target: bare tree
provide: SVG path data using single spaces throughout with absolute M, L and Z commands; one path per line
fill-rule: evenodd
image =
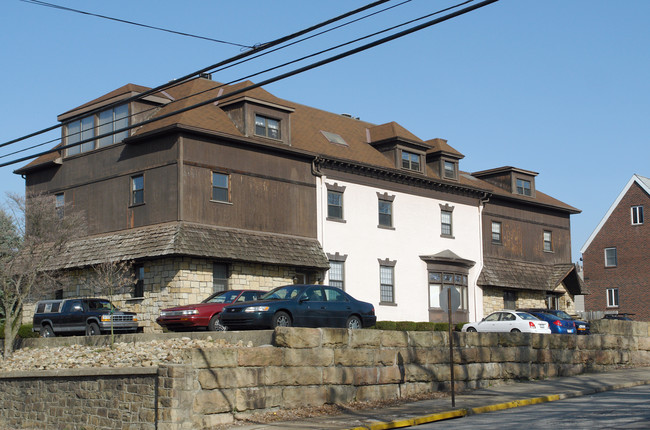
M 109 301 L 112 303 L 116 294 L 123 294 L 127 293 L 128 289 L 134 285 L 136 281 L 135 273 L 132 269 L 133 265 L 131 261 L 112 261 L 98 264 L 93 266 L 93 270 L 90 274 L 87 281 L 93 293 L 108 296 Z M 111 310 L 111 348 L 114 343 L 113 316 L 113 310 Z
M 0 305 L 5 316 L 4 337 L 4 358 L 12 353 L 15 339 L 21 323 L 23 306 L 28 301 L 51 293 L 59 287 L 57 281 L 61 274 L 55 268 L 55 261 L 70 242 L 85 231 L 84 216 L 80 212 L 71 211 L 64 216 L 56 210 L 54 195 L 31 195 L 26 198 L 15 194 L 9 194 L 4 207 L 0 208 Z

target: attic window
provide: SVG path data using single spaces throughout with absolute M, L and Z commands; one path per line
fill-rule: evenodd
M 412 152 L 402 151 L 402 168 L 413 171 L 420 172 L 421 170 L 420 155 Z
M 275 119 L 270 118 L 260 115 L 255 115 L 255 135 L 267 137 L 274 139 L 281 139 L 280 125 L 280 121 Z
M 457 164 L 452 161 L 445 160 L 443 164 L 444 177 L 448 179 L 456 179 L 457 175 L 456 168 Z
M 330 143 L 346 146 L 349 146 L 345 140 L 339 135 L 338 134 L 324 131 L 321 130 L 321 133 L 327 138 Z
M 531 182 L 527 180 L 521 179 L 516 179 L 516 186 L 517 194 L 528 196 L 532 196 Z
M 69 156 L 93 150 L 97 148 L 120 142 L 128 136 L 129 132 L 125 130 L 115 133 L 115 131 L 128 127 L 129 121 L 128 105 L 126 104 L 99 112 L 68 123 L 64 126 L 65 144 L 70 145 L 102 135 L 109 134 L 98 139 L 88 141 L 78 145 L 67 148 L 67 155 Z

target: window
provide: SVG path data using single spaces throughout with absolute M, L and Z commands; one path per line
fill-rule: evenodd
M 343 193 L 337 191 L 329 190 L 327 195 L 328 199 L 328 219 L 343 219 Z
M 527 180 L 521 179 L 516 179 L 516 182 L 517 194 L 525 195 L 526 196 L 530 196 L 532 195 L 531 182 Z
M 380 302 L 385 303 L 395 303 L 394 294 L 394 267 L 390 266 L 380 265 Z
M 456 165 L 454 162 L 450 161 L 444 161 L 444 177 L 452 179 L 456 178 Z
M 517 296 L 515 291 L 504 291 L 504 309 L 516 309 Z
M 73 145 L 84 140 L 92 139 L 97 135 L 112 133 L 117 130 L 125 128 L 129 126 L 128 104 L 124 104 L 113 108 L 98 112 L 98 113 L 67 123 L 64 129 L 65 136 L 64 140 L 66 145 Z M 97 148 L 120 142 L 128 136 L 128 130 L 123 131 L 83 143 L 67 148 L 66 153 L 69 156 L 93 150 Z
M 392 201 L 385 200 L 379 199 L 378 204 L 379 226 L 388 227 L 392 227 Z
M 259 115 L 255 115 L 255 134 L 259 136 L 269 137 L 275 139 L 281 139 L 280 125 L 280 121 L 263 116 Z
M 546 305 L 547 309 L 556 309 L 554 310 L 560 309 L 560 297 L 557 295 L 548 293 L 546 299 Z
M 65 198 L 63 193 L 60 193 L 55 195 L 55 208 L 57 215 L 60 219 L 64 217 L 65 202 Z
M 409 170 L 420 172 L 421 171 L 420 164 L 420 155 L 418 154 L 405 151 L 402 151 L 402 168 Z
M 215 172 L 212 172 L 212 201 L 228 202 L 230 201 L 229 196 L 229 175 Z
M 330 261 L 329 278 L 329 285 L 340 288 L 340 289 L 345 290 L 344 279 L 344 261 Z
M 135 281 L 133 295 L 134 298 L 140 298 L 144 297 L 144 267 L 145 266 L 141 265 L 134 266 L 135 276 Z
M 444 236 L 452 236 L 452 212 L 447 210 L 442 210 L 441 213 L 441 235 Z
M 550 231 L 544 231 L 543 234 L 543 250 L 546 252 L 552 252 L 553 250 L 552 237 L 552 232 Z
M 618 307 L 619 305 L 619 299 L 618 288 L 609 288 L 611 289 L 607 289 L 607 307 Z
M 125 104 L 120 106 L 100 112 L 98 115 L 98 135 L 101 135 L 109 133 L 128 127 L 128 105 Z M 98 148 L 120 142 L 128 136 L 128 130 L 124 130 L 98 139 Z
M 144 204 L 144 175 L 137 175 L 132 177 L 131 178 L 131 189 L 132 193 L 131 200 L 131 205 L 139 205 Z
M 460 293 L 460 302 L 459 311 L 468 311 L 468 281 L 467 275 L 459 273 L 452 273 L 436 272 L 428 271 L 429 285 L 429 308 L 440 308 L 440 294 L 445 286 L 452 286 Z
M 492 243 L 497 244 L 501 244 L 502 242 L 502 224 L 503 223 L 494 221 L 493 220 L 491 229 L 492 235 Z
M 617 249 L 615 248 L 606 248 L 605 251 L 605 267 L 616 267 L 617 265 Z
M 229 289 L 228 276 L 228 265 L 221 263 L 213 263 L 213 292 L 225 291 Z
M 643 206 L 635 206 L 631 207 L 631 221 L 632 225 L 639 225 L 644 223 L 643 214 Z

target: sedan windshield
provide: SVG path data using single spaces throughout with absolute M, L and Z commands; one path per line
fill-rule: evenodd
M 223 291 L 215 294 L 211 296 L 207 299 L 202 302 L 204 303 L 230 303 L 234 301 L 240 293 L 237 291 Z
M 259 300 L 281 300 L 292 299 L 302 292 L 303 287 L 298 287 L 291 285 L 279 287 L 263 295 Z
M 563 311 L 555 311 L 554 314 L 560 318 L 563 319 L 567 320 L 571 320 L 573 319 L 570 315 Z

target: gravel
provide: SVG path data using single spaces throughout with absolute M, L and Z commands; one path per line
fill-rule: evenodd
M 184 337 L 157 341 L 130 343 L 115 343 L 112 348 L 108 346 L 93 346 L 75 345 L 45 348 L 24 348 L 17 350 L 7 360 L 0 360 L 0 372 L 63 369 L 109 367 L 153 367 L 163 364 L 181 364 L 186 355 L 185 351 L 195 348 L 220 348 L 252 346 L 251 342 L 245 346 L 241 341 L 236 344 L 230 344 L 222 339 L 214 340 L 210 337 L 200 340 Z

